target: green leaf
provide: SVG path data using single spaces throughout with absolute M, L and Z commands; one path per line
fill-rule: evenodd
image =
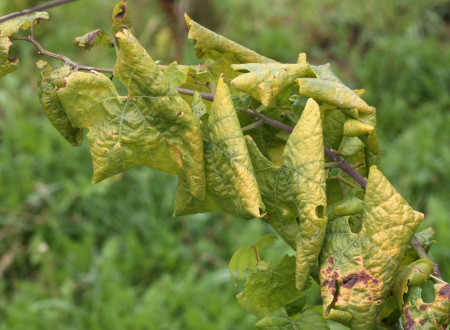
M 113 47 L 114 43 L 113 39 L 108 35 L 107 35 L 105 31 L 101 29 L 98 29 L 87 33 L 81 36 L 74 38 L 74 44 L 78 47 L 88 50 L 96 46 Z
M 365 149 L 365 145 L 357 136 L 353 137 L 351 137 L 345 136 L 341 143 L 341 145 L 339 149 L 339 154 L 343 156 L 349 156 L 356 155 Z
M 165 78 L 156 64 L 127 29 L 116 34 L 119 47 L 117 61 L 114 67 L 114 75 L 128 90 L 129 94 L 123 97 L 119 95 L 110 79 L 96 72 L 75 72 L 65 77 L 65 85 L 57 90 L 57 94 L 72 124 L 76 127 L 85 127 L 90 130 L 87 135 L 94 167 L 94 183 L 118 173 L 137 166 L 144 165 L 176 175 L 187 184 L 192 194 L 200 198 L 204 198 L 205 188 L 203 144 L 199 123 L 189 107 Z
M 0 37 L 0 78 L 3 77 L 8 74 L 14 72 L 17 68 L 19 62 L 19 58 L 10 58 L 9 55 L 9 49 L 12 44 L 11 40 L 7 37 Z
M 334 107 L 326 106 L 321 106 L 321 111 L 323 118 L 323 127 L 324 145 L 331 149 L 337 150 L 341 143 L 343 136 L 343 126 L 346 120 L 346 117 L 343 112 Z
M 401 260 L 416 228 L 423 218 L 423 214 L 414 211 L 396 191 L 378 169 L 374 165 L 370 170 L 364 201 L 364 208 L 361 228 L 359 232 L 350 226 L 348 216 L 335 218 L 329 222 L 326 237 L 320 259 L 320 279 L 322 296 L 324 303 L 324 315 L 328 318 L 351 326 L 352 329 L 371 329 L 374 325 L 378 307 L 382 304 L 392 286 L 393 276 L 398 269 Z
M 262 329 L 269 329 L 296 330 L 315 330 L 320 329 L 324 330 L 329 328 L 326 321 L 320 312 L 308 309 L 300 315 L 292 319 L 287 315 L 283 308 L 281 308 L 273 314 L 266 316 L 256 323 L 256 327 Z
M 47 12 L 35 12 L 25 15 L 23 15 L 13 18 L 2 23 L 0 23 L 0 37 L 8 37 L 12 35 L 17 33 L 20 29 L 25 30 L 31 27 L 32 24 L 37 25 L 41 19 L 46 20 L 50 18 Z
M 326 80 L 314 78 L 301 78 L 297 79 L 300 88 L 299 93 L 307 97 L 311 97 L 318 101 L 320 101 L 341 108 L 353 109 L 354 108 L 365 114 L 369 114 L 373 112 L 373 109 L 354 92 L 343 84 Z
M 207 113 L 207 108 L 204 102 L 203 103 L 203 99 L 197 91 L 195 91 L 192 102 L 191 107 L 193 111 L 196 118 L 200 119 L 203 115 Z
M 316 209 L 326 215 L 326 206 L 324 176 L 324 163 L 322 135 L 320 116 L 318 105 L 314 100 L 309 100 L 300 120 L 289 137 L 283 152 L 283 162 L 281 166 L 275 165 L 262 154 L 252 138 L 247 137 L 247 142 L 263 200 L 267 212 L 266 219 L 291 247 L 296 248 L 297 242 L 301 248 L 312 249 L 315 245 L 319 245 L 319 250 L 313 253 L 317 256 L 320 250 L 321 239 L 325 233 L 326 217 L 320 217 L 316 216 Z M 317 235 L 307 241 L 302 240 L 309 231 L 314 231 Z M 297 238 L 299 222 L 305 223 L 305 227 Z M 306 274 L 309 269 L 304 269 Z M 309 272 L 305 277 L 309 277 Z
M 56 91 L 55 86 L 61 83 L 66 75 L 70 73 L 70 67 L 63 67 L 52 72 L 51 67 L 45 62 L 41 61 L 38 65 L 40 66 L 42 79 L 39 84 L 38 96 L 44 112 L 51 123 L 66 140 L 74 146 L 77 146 L 81 144 L 83 140 L 83 132 L 82 128 L 75 128 L 70 121 L 58 96 Z
M 121 0 L 120 2 L 116 4 L 113 10 L 112 19 L 112 31 L 114 35 L 124 29 L 131 29 L 132 27 L 131 16 L 128 9 L 127 2 L 126 0 Z
M 185 84 L 187 79 L 189 68 L 188 66 L 179 66 L 176 61 L 174 61 L 166 67 L 164 68 L 163 73 L 166 78 L 170 83 L 171 85 L 175 87 L 179 87 L 184 84 Z
M 431 303 L 425 303 L 421 298 L 421 287 L 412 287 L 407 301 L 403 309 L 402 319 L 405 329 L 446 329 L 450 322 L 450 284 L 446 283 L 434 284 L 435 300 Z
M 264 63 L 275 62 L 275 61 L 261 55 L 237 43 L 217 34 L 214 32 L 202 26 L 193 20 L 187 15 L 185 13 L 185 17 L 189 30 L 188 38 L 194 40 L 194 45 L 198 59 L 199 58 L 211 59 L 215 60 L 219 59 L 225 54 L 232 54 L 236 60 L 232 63 Z
M 343 216 L 361 214 L 363 211 L 364 205 L 362 200 L 354 196 L 354 194 L 349 194 L 338 202 L 332 205 L 329 209 L 328 213 L 328 217 L 331 219 L 338 216 Z
M 433 272 L 433 267 L 432 262 L 428 259 L 420 259 L 408 265 L 403 267 L 396 273 L 393 288 L 393 293 L 396 300 L 397 304 L 400 309 L 403 307 L 404 303 L 403 298 L 404 294 L 408 292 L 408 286 L 417 286 L 427 281 L 429 277 Z
M 312 73 L 306 60 L 303 63 L 295 64 L 265 63 L 235 64 L 231 66 L 232 69 L 238 71 L 249 71 L 232 80 L 231 85 L 238 90 L 249 94 L 266 106 L 282 92 L 294 85 L 297 78 L 312 76 Z
M 265 208 L 261 198 L 250 158 L 228 87 L 221 77 L 216 90 L 213 104 L 209 110 L 207 122 L 209 133 L 208 141 L 205 146 L 207 191 L 205 200 L 200 200 L 190 195 L 183 185 L 178 186 L 175 211 L 176 216 L 216 210 L 221 211 L 247 219 L 261 216 Z
M 278 236 L 272 234 L 268 234 L 261 237 L 256 243 L 251 246 L 246 246 L 242 247 L 234 253 L 229 263 L 229 270 L 232 277 L 237 270 L 238 274 L 237 279 L 241 281 L 244 277 L 244 270 L 257 270 L 260 262 L 259 251 L 268 246 L 273 245 Z
M 263 271 L 258 271 L 251 273 L 248 277 L 243 291 L 237 295 L 238 300 L 243 309 L 259 317 L 263 317 L 270 314 L 279 308 L 294 301 L 303 295 L 303 292 L 297 290 L 295 286 L 295 257 L 285 255 L 275 268 Z

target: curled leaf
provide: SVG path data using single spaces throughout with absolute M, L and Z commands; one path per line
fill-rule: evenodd
M 121 0 L 120 2 L 116 4 L 113 10 L 112 19 L 112 31 L 114 35 L 118 32 L 122 31 L 124 29 L 131 29 L 132 27 L 131 17 L 126 0 Z
M 228 87 L 220 77 L 213 103 L 208 112 L 207 124 L 209 133 L 208 141 L 205 146 L 205 151 L 207 191 L 205 200 L 199 200 L 187 194 L 183 186 L 179 185 L 177 193 L 175 215 L 182 215 L 215 210 L 220 210 L 247 219 L 262 216 L 265 208 L 262 201 L 250 158 Z
M 309 66 L 306 62 L 299 64 L 262 63 L 236 64 L 231 66 L 233 70 L 240 71 L 249 71 L 233 79 L 231 85 L 238 90 L 249 94 L 266 106 L 282 92 L 294 85 L 296 78 L 312 76 L 313 74 L 309 68 Z
M 300 88 L 299 90 L 301 94 L 307 97 L 311 97 L 318 101 L 333 105 L 337 107 L 352 109 L 354 108 L 358 110 L 362 113 L 372 113 L 373 109 L 354 92 L 343 84 L 326 80 L 314 78 L 299 78 L 297 81 Z
M 205 188 L 203 144 L 199 123 L 189 107 L 165 78 L 156 64 L 132 35 L 128 29 L 116 34 L 119 46 L 118 58 L 114 67 L 114 75 L 128 90 L 128 96 L 120 96 L 109 78 L 96 72 L 74 72 L 64 78 L 64 84 L 57 90 L 57 94 L 72 124 L 76 127 L 85 127 L 89 129 L 87 136 L 93 161 L 94 171 L 93 181 L 97 182 L 123 171 L 137 166 L 144 165 L 176 175 L 186 183 L 193 195 L 204 198 Z
M 66 140 L 74 146 L 77 146 L 81 144 L 83 140 L 83 132 L 82 128 L 75 128 L 69 119 L 57 94 L 55 86 L 59 84 L 70 71 L 69 67 L 63 67 L 52 72 L 50 67 L 47 63 L 40 62 L 42 79 L 39 84 L 38 96 L 44 112 L 51 123 Z
M 193 20 L 187 15 L 185 14 L 186 23 L 189 29 L 188 39 L 194 39 L 194 45 L 196 52 L 198 58 L 204 58 L 216 60 L 220 58 L 224 54 L 228 53 L 233 55 L 237 61 L 233 63 L 263 63 L 276 62 L 253 51 L 210 30 L 202 26 Z
M 408 286 L 416 286 L 420 285 L 428 280 L 429 276 L 433 273 L 433 267 L 432 262 L 428 259 L 420 259 L 412 263 L 401 268 L 396 274 L 394 283 L 393 288 L 393 293 L 396 300 L 399 308 L 402 309 L 404 302 L 403 298 L 404 294 L 408 292 Z
M 402 319 L 405 329 L 411 329 L 415 330 L 424 329 L 446 329 L 450 322 L 450 284 L 446 283 L 434 284 L 435 300 L 430 303 L 426 303 L 422 300 L 420 287 L 412 287 L 407 301 L 403 309 Z
M 324 315 L 328 318 L 348 325 L 355 329 L 371 329 L 374 325 L 378 307 L 382 304 L 392 286 L 393 276 L 397 270 L 416 228 L 423 218 L 423 214 L 414 211 L 396 191 L 378 169 L 373 166 L 370 170 L 364 201 L 364 209 L 360 228 L 351 225 L 349 216 L 338 217 L 329 222 L 327 234 L 321 254 L 320 277 L 322 296 L 324 303 Z
M 267 213 L 266 219 L 283 238 L 290 245 L 297 250 L 297 287 L 301 288 L 307 283 L 311 269 L 317 261 L 325 231 L 327 221 L 326 212 L 325 180 L 322 129 L 319 109 L 316 101 L 309 99 L 300 120 L 288 140 L 283 152 L 282 166 L 277 166 L 270 161 L 260 152 L 252 138 L 246 138 L 263 200 Z

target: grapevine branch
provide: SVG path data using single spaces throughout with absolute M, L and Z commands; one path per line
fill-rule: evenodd
M 32 33 L 29 37 L 12 37 L 11 40 L 20 40 L 27 41 L 33 44 L 38 50 L 38 55 L 45 55 L 66 62 L 75 70 L 93 70 L 101 72 L 112 73 L 114 69 L 106 68 L 102 68 L 82 65 L 61 54 L 57 54 L 46 50 L 35 40 Z M 344 158 L 337 153 L 337 151 L 324 147 L 324 153 L 328 158 L 332 160 L 333 167 L 337 167 L 345 172 L 357 182 L 361 187 L 365 189 L 367 185 L 367 180 L 361 175 L 351 166 L 346 162 Z M 293 127 L 283 123 L 265 115 L 249 109 L 242 110 L 242 112 L 253 118 L 256 122 L 245 127 L 246 130 L 251 129 L 266 124 L 287 132 L 292 133 Z M 431 260 L 415 235 L 414 234 L 410 242 L 410 243 L 417 255 L 421 258 L 426 258 Z M 199 92 L 200 96 L 205 99 L 210 101 L 214 101 L 214 92 L 209 93 Z M 182 94 L 189 95 L 193 95 L 197 91 L 183 88 L 177 88 L 177 91 Z M 432 263 L 435 277 L 439 280 L 442 280 L 440 272 L 436 263 Z M 64 1 L 56 1 L 60 3 L 72 1 L 75 0 L 66 0 Z
M 40 5 L 27 9 L 9 14 L 2 17 L 0 17 L 0 23 L 10 20 L 17 17 L 29 14 L 35 12 L 58 6 L 64 4 L 72 2 L 77 0 L 58 0 L 50 2 Z

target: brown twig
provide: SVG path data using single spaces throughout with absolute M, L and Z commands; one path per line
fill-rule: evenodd
M 410 243 L 417 255 L 421 258 L 425 258 L 431 260 L 427 254 L 425 250 L 421 245 L 416 236 L 414 235 L 412 238 Z M 436 277 L 442 281 L 442 277 L 439 270 L 438 266 L 436 263 L 432 262 L 433 268 L 433 272 L 435 276 Z
M 14 41 L 15 40 L 20 40 L 27 41 L 33 44 L 38 50 L 38 55 L 45 55 L 63 61 L 67 63 L 75 70 L 95 70 L 101 72 L 105 72 L 112 73 L 114 69 L 106 68 L 102 68 L 82 65 L 72 60 L 63 54 L 59 54 L 51 52 L 46 50 L 36 41 L 32 35 L 28 37 L 13 37 L 9 38 Z
M 72 2 L 77 0 L 59 0 L 55 1 L 49 2 L 48 3 L 40 5 L 27 9 L 17 12 L 11 13 L 7 15 L 0 17 L 0 23 L 10 20 L 17 17 L 29 14 L 35 12 L 58 6 L 64 4 Z

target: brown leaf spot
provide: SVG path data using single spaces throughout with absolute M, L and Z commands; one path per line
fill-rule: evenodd
M 275 80 L 277 78 L 274 74 L 273 77 Z
M 115 147 L 117 149 L 119 149 L 121 146 L 120 142 L 116 144 Z
M 18 61 L 18 58 L 14 57 L 15 58 L 8 58 L 8 60 L 10 63 L 14 63 Z
M 100 29 L 98 29 L 88 34 L 86 39 L 85 46 L 89 46 L 96 38 L 101 32 L 102 30 Z
M 343 278 L 343 287 L 351 289 L 352 288 L 358 283 L 361 283 L 365 285 L 363 286 L 367 286 L 369 281 L 371 281 L 373 285 L 377 285 L 379 282 L 379 280 L 373 277 L 368 274 L 363 270 L 358 274 L 354 273 L 350 274 L 344 277 Z M 376 295 L 376 292 L 374 292 L 374 295 Z
M 326 273 L 330 274 L 333 270 L 333 268 L 329 266 L 329 268 L 328 266 L 325 270 Z
M 427 304 L 421 304 L 423 305 L 419 305 L 421 306 L 419 307 L 421 311 L 426 311 L 427 308 L 428 310 L 429 305 Z
M 281 69 L 285 71 L 288 71 L 287 68 L 283 67 Z
M 108 151 L 108 149 L 104 149 L 104 152 L 107 153 Z
M 330 291 L 333 296 L 336 294 L 337 290 L 336 286 L 336 282 L 333 278 L 333 280 L 325 280 L 322 285 L 322 287 L 328 287 Z
M 122 4 L 120 7 L 121 11 L 117 14 L 116 15 L 115 17 L 117 20 L 122 19 L 125 17 L 126 13 L 126 8 L 125 4 Z
M 343 278 L 343 287 L 346 288 L 352 288 L 356 283 L 358 279 L 358 274 L 353 273 L 348 275 Z
M 182 111 L 178 111 L 177 113 L 177 117 L 181 117 L 183 114 L 183 112 Z
M 327 259 L 327 263 L 332 264 L 334 264 L 334 260 L 333 256 L 331 256 Z
M 443 298 L 450 299 L 450 284 L 447 284 L 441 288 L 438 293 L 438 297 L 439 296 Z
M 419 320 L 418 323 L 422 326 L 428 321 L 424 318 L 424 319 Z
M 99 138 L 96 138 L 96 143 L 99 144 L 101 143 L 99 142 L 101 142 Z
M 410 314 L 409 309 L 409 307 L 404 310 L 404 314 L 405 316 L 406 322 L 404 326 L 405 329 L 413 329 L 415 323 L 413 319 Z

